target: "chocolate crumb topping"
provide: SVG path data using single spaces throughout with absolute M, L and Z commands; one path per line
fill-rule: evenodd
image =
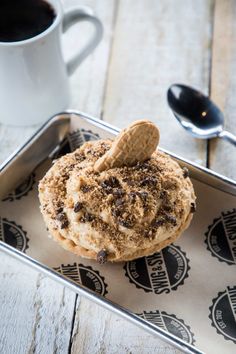
M 177 224 L 176 218 L 173 216 L 169 214 L 166 214 L 165 217 L 166 221 L 169 222 L 174 226 L 178 225 Z
M 124 179 L 124 183 L 125 182 L 130 186 L 135 186 L 136 182 L 135 184 L 135 181 Z
M 105 193 L 110 194 L 112 194 L 113 190 L 111 189 L 113 188 L 107 185 L 103 182 L 102 181 L 101 186 L 105 192 Z
M 191 213 L 197 212 L 196 211 L 196 204 L 195 203 L 191 203 L 191 205 L 190 209 Z
M 175 190 L 177 186 L 176 181 L 167 179 L 165 182 L 164 180 L 163 187 L 166 191 L 167 190 Z
M 141 162 L 139 161 L 136 166 L 137 166 L 138 169 L 148 169 L 150 166 L 148 162 L 150 160 L 145 160 L 147 161 Z
M 117 178 L 112 176 L 108 179 L 103 181 L 102 184 L 105 187 L 118 188 L 120 187 L 120 184 Z
M 131 228 L 132 227 L 132 223 L 128 220 L 121 219 L 117 221 L 119 222 L 118 223 L 122 226 L 127 228 Z
M 165 203 L 162 207 L 164 211 L 171 212 L 173 209 L 174 208 L 170 205 L 166 204 Z
M 67 228 L 69 224 L 69 222 L 65 213 L 60 213 L 56 216 L 56 220 L 60 222 L 61 229 Z
M 61 176 L 64 181 L 68 180 L 69 178 L 69 173 L 63 173 Z
M 56 220 L 61 221 L 62 221 L 66 218 L 66 214 L 64 213 L 59 213 L 58 215 L 57 213 Z
M 108 180 L 110 180 L 111 186 L 111 187 L 116 188 L 120 187 L 120 184 L 117 178 L 116 177 L 112 177 Z
M 56 211 L 58 214 L 63 212 L 63 207 L 58 207 L 56 210 Z
M 162 217 L 156 219 L 152 222 L 152 226 L 156 228 L 160 227 L 161 226 L 165 223 L 165 219 Z
M 145 179 L 141 181 L 140 186 L 155 186 L 157 182 L 157 179 L 153 177 L 145 177 L 147 178 L 143 178 Z
M 146 201 L 148 197 L 148 193 L 144 191 L 140 192 L 133 192 L 133 191 L 128 194 L 128 195 L 130 199 L 131 202 L 135 202 L 136 198 L 136 197 L 140 197 L 142 200 L 143 201 L 145 202 Z
M 68 220 L 64 220 L 61 224 L 61 229 L 67 228 L 69 224 L 69 221 Z
M 150 231 L 152 234 L 152 230 L 151 229 L 149 230 L 144 230 L 143 236 L 146 238 L 149 238 L 150 236 Z
M 84 216 L 81 217 L 80 221 L 83 222 L 90 222 L 94 220 L 95 216 L 87 212 L 85 212 Z
M 121 189 L 116 189 L 113 191 L 113 195 L 117 197 L 121 197 L 126 193 Z
M 78 212 L 83 208 L 83 204 L 81 202 L 77 202 L 74 206 L 74 212 L 77 213 Z
M 90 191 L 91 189 L 91 187 L 86 185 L 82 185 L 80 188 L 83 193 L 86 193 Z
M 185 178 L 189 177 L 189 171 L 187 167 L 183 167 L 182 171 L 183 169 L 183 177 Z
M 75 153 L 75 158 L 78 163 L 79 163 L 85 160 L 85 158 L 86 158 L 84 154 L 80 153 Z
M 128 195 L 130 199 L 130 200 L 132 203 L 135 202 L 137 194 L 137 192 L 130 192 Z
M 124 202 L 123 199 L 119 198 L 121 199 L 117 199 L 115 202 L 115 206 L 117 207 L 121 206 Z
M 97 254 L 97 260 L 99 264 L 103 264 L 107 262 L 107 254 L 106 250 L 100 250 Z
M 148 193 L 146 192 L 142 192 L 138 193 L 138 194 L 143 201 L 146 201 L 148 196 Z
M 168 193 L 164 190 L 160 192 L 160 198 L 162 199 L 166 198 L 167 194 Z
M 119 209 L 112 209 L 112 215 L 115 217 L 119 217 L 121 214 L 121 210 Z
M 111 191 L 112 188 L 111 187 L 107 185 L 105 181 L 104 180 L 101 184 L 101 186 L 104 190 L 105 189 L 109 188 Z

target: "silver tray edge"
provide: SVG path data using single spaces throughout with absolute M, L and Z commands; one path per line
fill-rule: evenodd
M 55 271 L 41 263 L 23 253 L 1 241 L 0 242 L 0 251 L 18 260 L 32 268 L 44 274 L 52 279 L 69 288 L 84 297 L 109 310 L 145 330 L 151 334 L 156 336 L 167 343 L 168 343 L 187 354 L 204 354 L 204 353 L 192 345 L 185 342 L 180 339 L 147 321 L 143 319 L 119 305 L 95 293 L 91 290 L 83 286 L 76 283 L 70 279 Z
M 94 293 L 88 289 L 76 283 L 53 270 L 12 247 L 0 241 L 0 251 L 5 253 L 15 258 L 37 270 L 44 273 L 51 278 L 72 289 L 72 290 L 106 308 L 144 329 L 150 333 L 156 335 L 161 339 L 186 353 L 191 353 L 204 354 L 200 350 L 152 324 L 144 320 L 120 306 Z M 68 131 L 68 122 L 72 114 L 77 115 L 93 124 L 113 133 L 116 134 L 120 131 L 113 126 L 100 120 L 81 112 L 70 110 L 58 114 L 49 119 L 29 140 L 12 154 L 0 167 L 0 181 L 4 171 L 11 169 L 17 159 L 27 153 L 33 142 L 40 144 L 40 139 L 55 122 L 60 121 L 62 131 L 56 137 L 62 139 Z M 231 179 L 225 177 L 206 168 L 198 165 L 180 157 L 162 148 L 159 149 L 167 153 L 175 159 L 181 164 L 189 168 L 191 176 L 213 187 L 236 196 L 236 182 Z M 32 169 L 37 166 L 39 162 L 35 155 L 35 161 L 31 161 L 31 165 Z M 46 150 L 40 160 L 53 151 Z M 52 149 L 53 145 L 49 145 L 48 149 Z
M 56 137 L 57 142 L 65 136 L 68 131 L 68 125 L 71 115 L 76 115 L 85 120 L 116 135 L 120 131 L 117 128 L 99 119 L 93 117 L 81 112 L 72 110 L 67 110 L 67 111 L 59 113 L 50 118 L 30 139 L 12 154 L 10 156 L 7 160 L 0 165 L 0 180 L 4 172 L 7 169 L 16 161 L 25 154 L 29 154 L 29 150 L 34 142 L 39 148 L 42 138 L 52 126 L 58 129 Z M 163 148 L 158 148 L 162 151 L 168 154 L 178 161 L 179 164 L 183 166 L 187 166 L 190 172 L 190 176 L 202 182 L 215 188 L 236 196 L 236 181 L 226 177 L 205 167 L 199 165 L 177 155 Z M 30 163 L 31 171 L 37 166 L 40 161 L 51 153 L 55 144 L 55 136 L 54 138 L 54 145 L 50 144 L 46 146 L 43 152 L 34 150 L 34 156 L 30 156 L 31 160 Z M 1 187 L 0 192 L 0 199 L 2 196 L 3 192 Z M 56 125 L 59 121 L 60 125 Z

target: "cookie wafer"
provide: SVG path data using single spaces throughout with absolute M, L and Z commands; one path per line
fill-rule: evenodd
M 159 142 L 159 131 L 157 127 L 150 121 L 146 120 L 140 120 L 133 123 L 127 128 L 121 131 L 120 133 L 114 141 L 111 148 L 107 153 L 97 160 L 94 166 L 95 171 L 99 172 L 110 169 L 110 168 L 126 166 L 132 166 L 138 162 L 142 162 L 150 158 L 152 154 L 156 149 Z

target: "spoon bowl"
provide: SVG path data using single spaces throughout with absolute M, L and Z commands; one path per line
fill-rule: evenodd
M 227 140 L 236 146 L 236 137 L 223 129 L 224 121 L 224 116 L 220 109 L 213 103 L 209 97 L 191 87 L 180 84 L 174 84 L 167 90 L 167 99 L 169 106 L 173 112 L 174 115 L 181 125 L 194 137 L 202 139 L 209 139 L 219 137 Z
M 217 137 L 223 129 L 224 117 L 220 110 L 208 97 L 204 95 L 200 92 L 190 87 L 184 85 L 178 84 L 174 84 L 168 89 L 167 96 L 168 103 L 179 123 L 190 133 L 194 136 L 198 138 L 206 139 L 210 138 Z

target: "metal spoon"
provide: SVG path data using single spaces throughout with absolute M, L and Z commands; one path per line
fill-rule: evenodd
M 168 103 L 179 123 L 191 134 L 196 138 L 205 139 L 210 139 L 216 137 L 223 138 L 236 146 L 236 136 L 229 132 L 223 129 L 224 118 L 223 114 L 220 110 L 210 99 L 210 98 L 204 95 L 200 92 L 190 87 L 179 84 L 174 84 L 168 89 L 167 96 Z

